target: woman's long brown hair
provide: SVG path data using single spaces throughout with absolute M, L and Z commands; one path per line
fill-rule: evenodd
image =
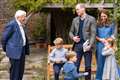
M 104 9 L 100 10 L 100 12 L 98 14 L 98 20 L 97 21 L 98 25 L 102 25 L 103 23 L 101 21 L 101 14 L 103 13 L 107 15 L 108 17 L 106 23 L 106 25 L 109 25 L 110 23 L 109 15 L 109 11 L 105 9 Z

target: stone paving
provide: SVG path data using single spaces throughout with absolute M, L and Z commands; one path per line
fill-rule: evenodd
M 25 72 L 23 80 L 46 80 L 46 72 L 47 64 L 46 66 L 47 62 L 47 49 L 41 48 L 42 49 L 38 48 L 31 48 L 31 54 L 28 56 L 26 56 L 26 61 L 25 65 L 26 63 L 25 68 Z M 8 58 L 6 57 L 4 53 L 1 54 L 0 52 L 0 80 L 9 80 L 9 68 L 10 66 Z

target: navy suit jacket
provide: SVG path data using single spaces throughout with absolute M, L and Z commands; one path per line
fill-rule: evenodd
M 26 44 L 24 48 L 23 45 L 23 40 L 20 30 L 19 26 L 16 21 L 17 20 L 13 20 L 11 21 L 6 25 L 2 35 L 2 46 L 3 50 L 7 53 L 6 54 L 9 58 L 16 59 L 20 59 L 22 53 L 24 52 L 25 54 L 29 54 L 29 46 L 27 36 L 26 39 Z

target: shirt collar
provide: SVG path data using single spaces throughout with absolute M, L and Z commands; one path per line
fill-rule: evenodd
M 19 26 L 23 26 L 22 25 L 19 20 L 16 19 L 16 23 L 17 22 Z
M 85 13 L 84 15 L 79 18 L 82 20 L 84 20 L 85 19 L 87 14 Z

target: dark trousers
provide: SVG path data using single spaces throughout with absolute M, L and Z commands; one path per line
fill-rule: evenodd
M 77 60 L 75 64 L 77 66 L 77 70 L 79 73 L 79 69 L 82 58 L 82 56 L 84 56 L 85 66 L 85 71 L 89 73 L 89 75 L 87 76 L 85 76 L 85 80 L 91 80 L 91 67 L 92 55 L 92 51 L 91 50 L 86 52 L 83 52 L 83 42 L 80 43 L 75 45 L 74 50 L 76 51 L 77 55 Z
M 22 54 L 20 58 L 21 59 L 13 59 L 9 58 L 11 66 L 10 69 L 10 80 L 22 80 L 24 72 L 25 60 L 25 54 Z
M 59 76 L 62 66 L 63 68 L 64 63 L 60 63 L 60 64 L 55 63 L 53 64 L 54 74 L 54 80 L 59 80 Z

